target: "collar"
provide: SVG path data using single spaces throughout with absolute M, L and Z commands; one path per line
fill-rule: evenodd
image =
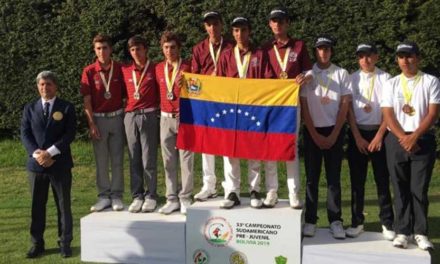
M 317 63 L 316 62 L 313 66 L 312 70 L 314 70 L 312 71 L 318 74 L 331 72 L 330 71 L 332 70 L 333 66 L 332 62 L 329 67 L 326 69 L 322 69 L 318 67 Z
M 285 48 L 291 46 L 293 47 L 294 41 L 295 40 L 290 37 L 287 38 L 289 38 L 287 42 L 284 44 L 279 43 L 276 39 L 274 39 L 272 40 L 272 44 L 277 46 L 277 48 Z
M 50 105 L 51 106 L 53 105 L 56 98 L 56 96 L 51 99 L 46 101 L 46 99 L 45 101 L 42 97 L 41 100 L 42 105 L 44 108 L 45 103 L 48 102 Z
M 133 60 L 129 67 L 130 70 L 140 71 L 140 72 L 145 68 L 139 69 L 137 68 L 135 63 Z M 148 58 L 147 61 L 145 62 L 148 62 Z M 146 65 L 145 63 L 144 68 Z M 151 65 L 151 62 L 150 63 Z
M 108 70 L 103 69 L 101 65 L 98 60 L 97 58 L 95 61 L 95 70 L 99 72 L 100 71 L 110 71 Z M 113 60 L 110 61 L 110 62 L 111 63 Z
M 368 79 L 373 77 L 374 73 L 378 72 L 377 71 L 377 68 L 374 68 L 376 69 L 372 72 L 365 72 L 360 69 L 359 72 L 360 70 L 360 74 L 361 78 L 363 78 Z

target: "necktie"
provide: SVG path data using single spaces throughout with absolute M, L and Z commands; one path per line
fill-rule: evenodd
M 49 112 L 50 104 L 49 102 L 45 102 L 44 105 L 43 113 L 44 115 L 45 121 L 47 121 L 49 116 Z

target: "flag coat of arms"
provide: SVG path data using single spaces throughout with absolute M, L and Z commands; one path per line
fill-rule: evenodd
M 296 130 L 298 119 L 297 114 L 299 105 L 298 100 L 299 85 L 292 80 L 270 79 L 243 79 L 211 76 L 185 73 L 183 85 L 180 96 L 180 122 L 177 141 L 177 148 L 197 152 L 237 158 L 260 160 L 285 161 L 294 159 L 297 140 Z

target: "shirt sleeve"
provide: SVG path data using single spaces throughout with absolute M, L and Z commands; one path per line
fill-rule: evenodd
M 351 89 L 350 88 L 351 83 L 350 81 L 350 77 L 348 73 L 345 69 L 343 69 L 341 75 L 341 96 L 347 95 L 351 95 L 352 93 Z
M 312 62 L 311 62 L 307 48 L 304 41 L 302 46 L 300 57 L 301 55 L 301 69 L 303 73 L 304 71 L 306 75 L 310 75 L 313 74 L 313 71 L 311 71 L 312 67 Z
M 83 96 L 90 95 L 91 93 L 90 81 L 88 77 L 88 73 L 86 69 L 84 69 L 82 75 L 81 79 L 81 83 L 80 92 Z
M 382 107 L 392 107 L 394 106 L 393 89 L 393 84 L 391 80 L 388 80 L 385 84 L 383 88 L 382 97 L 380 105 Z
M 431 85 L 430 86 L 430 95 L 429 104 L 440 104 L 440 86 L 439 79 L 434 77 Z
M 197 48 L 195 47 L 197 46 L 193 47 L 192 51 L 191 68 L 191 72 L 196 74 L 200 74 L 201 70 L 200 64 L 199 61 L 199 54 Z
M 59 149 L 54 145 L 53 145 L 46 150 L 50 155 L 52 157 L 61 153 Z

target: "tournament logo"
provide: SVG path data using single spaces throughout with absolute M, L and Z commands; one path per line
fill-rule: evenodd
M 208 264 L 209 262 L 209 256 L 206 251 L 205 251 L 201 249 L 198 249 L 194 252 L 193 257 L 193 263 L 196 264 Z
M 245 256 L 242 252 L 236 251 L 230 255 L 229 261 L 230 259 L 230 264 L 246 264 L 248 263 L 246 255 Z
M 59 121 L 63 119 L 63 113 L 58 111 L 54 112 L 52 116 L 55 121 Z
M 275 257 L 275 260 L 276 264 L 287 264 L 287 258 L 285 257 L 280 255 L 280 256 Z
M 198 95 L 201 93 L 202 85 L 201 81 L 197 78 L 188 78 L 187 83 L 187 90 L 190 95 Z
M 225 218 L 219 217 L 212 217 L 206 222 L 204 230 L 205 239 L 213 246 L 222 247 L 228 244 L 232 238 L 233 234 L 233 230 L 231 225 L 227 222 Z

